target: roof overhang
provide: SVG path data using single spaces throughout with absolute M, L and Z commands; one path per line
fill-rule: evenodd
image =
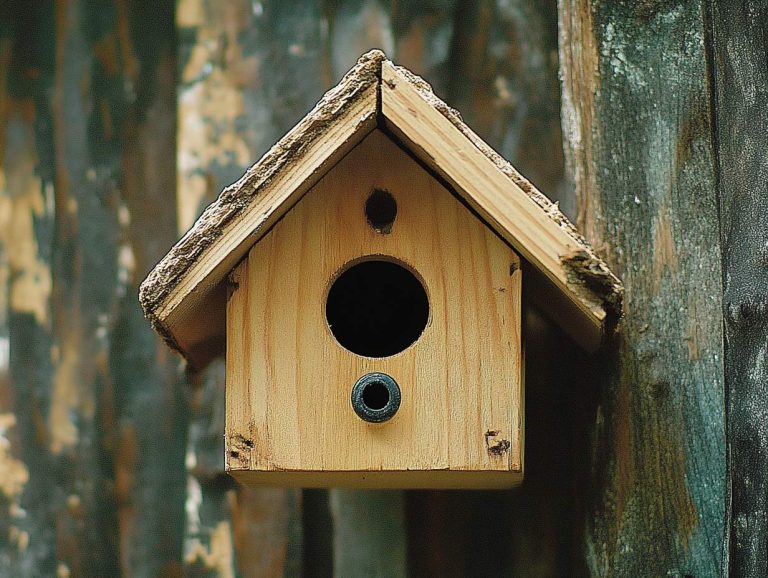
M 435 96 L 428 83 L 388 61 L 382 52 L 375 50 L 364 55 L 335 88 L 326 93 L 311 112 L 205 210 L 193 226 L 150 273 L 140 288 L 140 302 L 153 327 L 196 368 L 224 352 L 226 289 L 227 276 L 248 251 L 335 164 L 376 127 L 386 130 L 461 198 L 489 226 L 527 261 L 526 291 L 582 348 L 593 352 L 613 330 L 621 313 L 623 286 L 558 208 L 463 123 L 459 114 Z

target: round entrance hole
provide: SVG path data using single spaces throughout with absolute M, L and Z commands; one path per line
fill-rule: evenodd
M 326 300 L 326 317 L 330 330 L 341 346 L 358 355 L 377 358 L 386 357 L 399 353 L 415 342 L 426 327 L 429 316 L 429 305 L 426 292 L 421 282 L 410 270 L 392 261 L 378 260 L 366 260 L 352 266 L 338 276 L 331 286 Z

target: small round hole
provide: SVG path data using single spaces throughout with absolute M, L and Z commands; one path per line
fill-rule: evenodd
M 401 396 L 400 388 L 393 378 L 384 373 L 374 372 L 363 376 L 353 386 L 351 396 L 351 404 L 358 417 L 365 421 L 372 423 L 382 423 L 392 418 L 400 408 Z
M 326 302 L 326 319 L 331 332 L 341 346 L 358 355 L 378 358 L 392 356 L 406 349 L 418 339 L 427 325 L 429 316 L 429 305 L 426 292 L 420 280 L 408 269 L 394 262 L 381 260 L 368 260 L 357 263 L 339 275 L 330 287 Z
M 375 410 L 379 410 L 385 407 L 389 403 L 390 395 L 385 384 L 380 381 L 372 381 L 366 385 L 363 391 L 362 398 L 363 403 L 369 408 Z
M 387 234 L 391 232 L 393 224 L 397 215 L 397 204 L 393 196 L 387 191 L 376 189 L 371 194 L 366 201 L 365 210 L 367 219 L 372 228 L 381 233 Z

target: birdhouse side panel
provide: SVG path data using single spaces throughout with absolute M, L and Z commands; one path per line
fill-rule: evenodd
M 232 472 L 394 472 L 522 472 L 522 437 L 521 274 L 518 256 L 429 173 L 384 134 L 375 130 L 322 178 L 251 251 L 231 275 L 227 312 L 227 469 Z M 381 380 L 361 393 L 362 416 L 352 391 L 370 375 L 389 377 L 397 392 Z M 394 405 L 395 392 L 399 406 L 387 417 L 381 412 Z M 471 478 L 469 485 L 482 486 L 482 476 Z

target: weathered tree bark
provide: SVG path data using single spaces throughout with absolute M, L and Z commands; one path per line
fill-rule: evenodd
M 126 2 L 101 6 L 96 17 L 91 3 L 74 0 L 68 2 L 4 3 L 1 80 L 2 178 L 0 201 L 0 279 L 4 279 L 0 334 L 7 339 L 0 348 L 0 404 L 9 446 L 3 445 L 0 469 L 4 491 L 0 521 L 0 574 L 14 576 L 173 575 L 179 572 L 184 491 L 183 469 L 185 399 L 175 362 L 147 327 L 136 304 L 136 284 L 175 236 L 175 215 L 165 196 L 174 181 L 174 164 L 161 161 L 174 155 L 175 41 L 171 2 Z
M 768 334 L 768 213 L 765 202 L 768 197 L 768 158 L 765 153 L 768 142 L 768 71 L 765 66 L 768 49 L 768 6 L 762 1 L 729 2 L 714 0 L 709 3 L 714 80 L 715 140 L 717 159 L 723 265 L 725 335 L 725 377 L 728 415 L 729 519 L 728 566 L 723 570 L 733 576 L 760 576 L 768 573 L 768 425 L 766 419 L 768 368 L 766 361 Z
M 725 509 L 725 453 L 721 265 L 714 158 L 711 143 L 710 99 L 705 42 L 705 22 L 702 2 L 600 2 L 588 0 L 560 0 L 561 66 L 563 81 L 563 120 L 569 164 L 576 185 L 581 230 L 605 255 L 626 284 L 626 313 L 619 335 L 598 367 L 600 398 L 592 429 L 594 444 L 591 466 L 592 491 L 586 524 L 585 555 L 592 575 L 672 575 L 717 576 L 721 568 Z

